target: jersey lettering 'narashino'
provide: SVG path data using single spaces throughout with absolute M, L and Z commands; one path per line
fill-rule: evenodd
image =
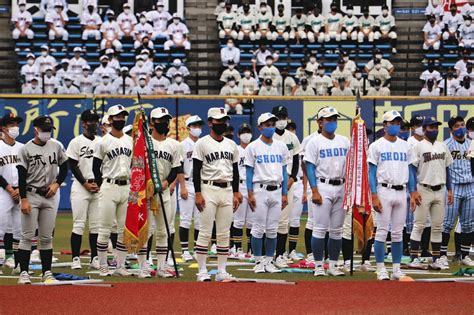
M 225 159 L 228 160 L 232 161 L 234 160 L 234 156 L 233 153 L 224 151 L 218 151 L 216 152 L 210 153 L 206 155 L 205 156 L 206 161 L 207 163 L 211 163 L 217 160 Z
M 111 151 L 107 153 L 107 158 L 108 156 L 109 160 L 112 160 L 120 155 L 131 156 L 132 151 L 128 148 L 119 147 L 121 148 L 116 148 Z

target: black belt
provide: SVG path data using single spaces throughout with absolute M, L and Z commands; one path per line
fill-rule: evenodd
M 439 185 L 433 186 L 425 184 L 423 184 L 421 185 L 432 190 L 433 191 L 438 191 L 442 189 L 443 185 Z
M 190 177 L 186 178 L 185 177 L 185 181 L 192 181 L 192 178 L 188 178 Z
M 243 180 L 239 180 L 239 183 L 242 184 L 246 181 Z
M 12 186 L 12 189 L 18 189 L 20 187 L 16 186 Z
M 231 183 L 227 182 L 218 182 L 203 180 L 203 183 L 206 184 L 222 188 L 226 188 L 231 186 Z
M 38 194 L 39 195 L 45 197 L 49 190 L 48 188 L 39 188 L 31 187 L 27 187 L 27 191 Z
M 118 180 L 110 179 L 106 179 L 107 184 L 108 183 L 115 184 L 119 186 L 124 186 L 129 184 L 129 180 L 126 180 L 122 179 L 124 180 L 116 179 Z
M 327 183 L 331 185 L 337 186 L 341 185 L 346 181 L 343 179 L 329 179 L 321 178 L 318 180 L 323 183 Z
M 262 188 L 268 191 L 274 191 L 281 188 L 283 186 L 279 185 L 268 185 L 260 184 L 260 188 Z
M 95 179 L 87 179 L 86 182 L 88 183 L 92 183 L 90 184 L 95 183 Z
M 381 186 L 383 187 L 390 188 L 395 190 L 400 191 L 405 189 L 405 186 L 403 185 L 393 185 L 385 183 L 382 183 Z

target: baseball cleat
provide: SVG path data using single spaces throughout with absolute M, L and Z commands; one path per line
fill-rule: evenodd
M 474 267 L 474 261 L 472 261 L 472 259 L 468 256 L 467 256 L 461 260 L 461 265 L 462 265 L 470 267 Z
M 39 250 L 34 250 L 31 252 L 30 263 L 41 263 L 40 253 Z
M 152 278 L 151 274 L 148 270 L 144 269 L 140 270 L 138 274 L 138 278 L 144 279 L 147 278 Z
M 297 250 L 292 250 L 288 257 L 294 261 L 300 261 L 301 259 L 298 255 L 296 251 Z
M 406 274 L 405 274 L 399 269 L 394 269 L 391 275 L 390 279 L 393 280 L 400 280 L 402 278 L 406 276 Z
M 99 270 L 100 266 L 99 260 L 97 256 L 93 258 L 89 266 L 89 269 Z
M 241 248 L 239 248 L 236 253 L 236 258 L 239 260 L 244 260 L 248 259 L 246 254 L 245 254 Z
M 271 261 L 265 262 L 264 266 L 265 272 L 270 273 L 280 273 L 281 271 L 281 270 L 277 268 L 273 261 L 274 260 L 269 260 Z
M 215 281 L 218 282 L 237 282 L 237 279 L 229 273 L 227 272 L 218 272 L 215 277 Z
M 293 263 L 293 261 L 289 256 L 287 252 L 286 252 L 282 255 L 285 260 L 287 264 L 289 264 Z
M 29 275 L 27 271 L 24 271 L 20 273 L 20 275 L 18 279 L 18 284 L 31 284 L 30 276 Z
M 99 276 L 104 277 L 111 276 L 111 274 L 107 265 L 103 266 L 100 266 L 99 271 Z
M 442 267 L 444 266 L 440 263 L 439 259 L 435 259 L 437 260 L 432 263 L 428 265 L 428 268 L 432 270 L 439 270 L 446 269 L 446 267 Z
M 426 270 L 427 268 L 428 267 L 424 264 L 422 264 L 419 258 L 415 258 L 412 262 L 408 263 L 407 267 L 408 266 L 411 269 L 415 269 Z
M 439 262 L 442 266 L 447 268 L 448 270 L 449 268 L 449 264 L 448 257 L 445 255 L 441 256 L 438 260 Z
M 121 268 L 117 268 L 114 272 L 113 275 L 116 276 L 121 276 L 125 277 L 133 275 L 132 274 L 124 268 L 123 267 L 119 267 Z
M 361 263 L 360 270 L 366 272 L 371 272 L 373 271 L 372 266 L 370 262 L 371 261 L 365 261 L 362 265 Z
M 342 267 L 344 272 L 347 273 L 349 273 L 351 268 L 351 264 L 350 260 L 346 260 L 348 261 L 345 261 L 343 267 Z
M 45 271 L 42 277 L 42 282 L 46 284 L 58 282 L 58 280 L 56 280 L 51 272 L 51 271 L 47 270 L 49 271 Z
M 75 270 L 82 269 L 82 265 L 79 257 L 74 257 L 72 261 L 71 268 L 73 270 Z
M 287 262 L 285 258 L 281 255 L 276 258 L 275 263 L 274 263 L 277 268 L 287 268 L 289 267 Z
M 335 266 L 330 266 L 328 269 L 328 275 L 337 277 L 344 276 L 345 276 L 345 273 L 337 267 Z
M 307 259 L 305 259 L 302 261 L 306 264 L 304 265 L 314 264 L 314 257 L 312 253 L 309 253 L 306 258 Z
M 13 269 L 15 266 L 15 261 L 13 257 L 10 257 L 5 260 L 5 267 Z
M 265 265 L 263 261 L 258 261 L 254 267 L 254 269 L 253 267 L 255 273 L 265 273 Z
M 52 259 L 52 263 L 55 263 L 59 261 L 59 259 L 58 258 L 53 256 Z
M 389 275 L 386 269 L 387 268 L 383 268 L 376 272 L 377 276 L 377 280 L 383 280 L 381 281 L 390 280 Z
M 19 264 L 17 267 L 13 268 L 11 274 L 14 275 L 18 275 L 22 272 L 21 271 Z
M 181 257 L 184 262 L 188 262 L 193 260 L 193 258 L 189 251 L 185 251 L 183 252 Z
M 200 282 L 209 282 L 211 281 L 211 277 L 209 275 L 207 271 L 202 271 L 204 272 L 200 272 L 196 274 L 197 276 L 197 281 Z
M 0 264 L 0 275 L 3 275 L 3 271 L 1 270 L 2 266 Z
M 315 277 L 326 276 L 326 273 L 323 266 L 316 266 L 314 270 L 314 275 Z
M 176 275 L 175 271 L 171 268 L 165 263 L 163 263 L 160 268 L 158 268 L 156 273 L 157 277 L 168 278 L 175 277 Z

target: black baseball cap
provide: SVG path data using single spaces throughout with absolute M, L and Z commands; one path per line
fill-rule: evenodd
M 100 118 L 98 114 L 92 109 L 90 109 L 83 111 L 81 114 L 81 121 L 99 121 Z
M 451 117 L 448 122 L 448 125 L 449 129 L 452 129 L 457 122 L 464 122 L 464 118 L 460 116 L 454 116 L 456 117 Z
M 412 127 L 417 126 L 421 126 L 423 122 L 424 118 L 424 116 L 417 115 L 419 116 L 413 116 L 410 121 L 410 126 Z
M 437 121 L 438 120 L 434 117 L 432 117 L 428 116 L 430 117 L 425 117 L 425 119 L 423 121 L 422 126 L 424 127 L 432 125 L 438 125 L 438 126 L 442 124 L 441 122 Z
M 239 135 L 245 132 L 251 132 L 251 126 L 249 124 L 245 123 L 244 123 L 239 126 L 238 133 Z
M 2 118 L 1 121 L 1 125 L 3 126 L 7 126 L 7 125 L 15 122 L 19 123 L 23 122 L 23 120 L 22 118 L 17 116 L 12 112 L 6 112 Z
M 411 126 L 411 124 L 406 120 L 402 120 L 401 125 L 401 129 L 409 129 Z
M 286 129 L 295 129 L 296 131 L 297 127 L 297 126 L 295 122 L 291 120 L 289 120 L 287 124 Z
M 281 116 L 288 117 L 288 111 L 286 107 L 284 106 L 277 106 L 273 108 L 271 113 L 276 116 Z
M 33 122 L 33 127 L 37 127 L 44 131 L 51 131 L 52 129 L 56 129 L 54 126 L 52 118 L 49 116 L 40 116 L 36 118 L 35 118 Z
M 470 130 L 474 130 L 474 117 L 469 118 L 466 122 L 466 128 Z

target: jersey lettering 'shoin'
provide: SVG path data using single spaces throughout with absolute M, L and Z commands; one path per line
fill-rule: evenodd
M 163 159 L 168 161 L 168 162 L 172 163 L 172 158 L 173 158 L 171 154 L 167 152 L 163 151 L 157 151 L 155 150 L 154 152 L 155 158 L 159 159 Z
M 321 149 L 320 152 L 320 158 L 328 158 L 333 157 L 346 156 L 348 149 L 346 148 L 331 148 L 329 149 Z
M 218 152 L 220 151 L 216 152 L 210 153 L 206 155 L 205 154 L 205 158 L 207 163 L 211 163 L 217 160 L 224 159 L 228 160 L 233 161 L 234 158 L 233 153 L 229 152 L 222 151 Z
M 89 159 L 93 157 L 93 149 L 92 149 L 87 146 L 84 146 L 80 148 L 80 153 L 79 157 L 81 157 Z
M 5 155 L 7 156 L 0 157 L 0 167 L 2 167 L 9 164 L 17 164 L 19 163 L 19 159 L 17 155 Z
M 446 153 L 436 153 L 427 152 L 423 153 L 423 160 L 425 163 L 428 162 L 435 160 L 444 160 L 446 155 Z
M 283 159 L 283 156 L 281 155 L 269 154 L 271 155 L 264 154 L 266 155 L 257 155 L 256 158 L 256 162 L 260 164 L 269 163 L 282 163 Z
M 107 158 L 108 156 L 109 160 L 113 160 L 114 159 L 121 155 L 130 156 L 131 156 L 132 151 L 128 148 L 125 148 L 121 147 L 119 148 L 113 149 L 113 150 L 107 153 Z
M 384 152 L 380 154 L 381 161 L 407 161 L 407 153 L 403 152 Z

